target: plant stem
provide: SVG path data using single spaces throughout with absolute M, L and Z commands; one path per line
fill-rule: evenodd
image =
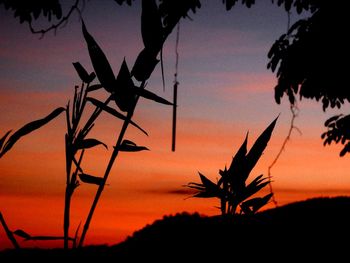
M 69 234 L 70 216 L 70 205 L 71 203 L 72 191 L 69 183 L 66 188 L 65 194 L 65 198 L 64 215 L 64 249 L 67 250 L 68 248 L 68 240 Z
M 0 222 L 2 225 L 5 231 L 7 236 L 13 245 L 15 249 L 20 249 L 20 247 L 13 235 L 13 234 L 9 229 L 6 223 L 4 218 L 3 217 L 1 211 L 0 213 Z
M 100 197 L 102 193 L 107 180 L 114 163 L 118 155 L 120 146 L 122 142 L 127 129 L 129 124 L 131 120 L 135 109 L 139 98 L 139 96 L 136 96 L 134 104 L 130 111 L 128 112 L 127 117 L 124 122 L 117 141 L 104 174 L 104 176 L 102 182 L 99 186 L 98 188 L 93 202 L 86 220 L 83 229 L 81 237 L 79 241 L 79 243 L 78 247 L 82 248 L 85 238 L 87 232 L 95 210 Z M 143 81 L 140 87 L 143 89 L 145 86 L 145 81 Z

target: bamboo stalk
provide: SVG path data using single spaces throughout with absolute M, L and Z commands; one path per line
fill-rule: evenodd
M 118 155 L 120 147 L 127 129 L 129 124 L 131 120 L 135 109 L 139 98 L 139 96 L 137 96 L 135 100 L 134 104 L 130 111 L 128 112 L 127 117 L 124 122 L 117 141 L 104 174 L 102 182 L 99 186 L 96 193 L 94 200 L 91 207 L 84 225 L 81 237 L 79 241 L 79 243 L 78 247 L 82 247 L 88 230 L 95 210 L 98 202 L 100 198 L 109 175 L 116 159 Z M 145 87 L 145 81 L 143 81 L 140 86 L 143 90 Z

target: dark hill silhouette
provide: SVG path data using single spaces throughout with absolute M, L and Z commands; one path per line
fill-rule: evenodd
M 32 258 L 38 262 L 46 262 L 51 259 L 60 259 L 66 262 L 89 260 L 97 260 L 101 262 L 134 262 L 139 259 L 145 262 L 190 262 L 209 261 L 210 258 L 216 258 L 215 262 L 224 259 L 229 262 L 238 262 L 240 258 L 250 262 L 257 259 L 262 261 L 285 262 L 313 262 L 321 258 L 323 263 L 327 259 L 331 262 L 339 262 L 349 258 L 348 254 L 350 242 L 350 197 L 335 197 L 333 198 L 316 198 L 298 202 L 260 212 L 253 216 L 237 216 L 236 218 L 216 216 L 210 217 L 202 216 L 197 213 L 191 214 L 185 212 L 170 216 L 165 216 L 135 233 L 119 244 L 110 247 L 104 246 L 87 247 L 81 250 L 69 251 L 67 255 L 63 250 L 24 250 L 20 252 L 10 250 L 0 253 L 0 259 L 4 258 L 19 259 L 23 257 L 27 259 Z

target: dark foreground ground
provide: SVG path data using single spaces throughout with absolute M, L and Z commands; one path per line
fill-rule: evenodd
M 19 251 L 9 250 L 0 252 L 0 262 L 93 262 L 97 263 L 108 262 L 161 262 L 252 262 L 256 260 L 263 262 L 350 262 L 350 197 L 337 197 L 335 198 L 317 198 L 295 203 L 261 212 L 253 217 L 224 218 L 220 217 L 204 217 L 197 214 L 184 213 L 171 216 L 165 216 L 162 220 L 158 220 L 136 232 L 124 242 L 114 246 L 97 246 L 66 252 L 60 249 L 28 249 Z

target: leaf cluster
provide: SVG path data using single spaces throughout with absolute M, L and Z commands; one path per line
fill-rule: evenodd
M 294 104 L 297 96 L 322 102 L 323 110 L 329 107 L 333 108 L 335 107 L 340 108 L 346 101 L 350 101 L 350 90 L 343 87 L 346 82 L 345 67 L 341 64 L 342 58 L 348 54 L 348 48 L 344 41 L 345 23 L 345 15 L 344 7 L 339 4 L 331 3 L 331 1 L 294 1 L 300 13 L 302 9 L 309 10 L 310 8 L 311 15 L 307 18 L 299 20 L 292 25 L 287 33 L 282 35 L 272 46 L 268 54 L 269 61 L 267 67 L 277 74 L 278 83 L 275 87 L 275 99 L 278 104 L 285 93 L 288 97 L 290 103 Z
M 5 9 L 9 10 L 10 9 L 14 11 L 14 17 L 19 17 L 21 23 L 26 22 L 31 23 L 34 18 L 34 20 L 38 19 L 41 14 L 50 22 L 53 16 L 57 18 L 57 19 L 61 19 L 62 15 L 62 10 L 61 5 L 59 0 L 37 0 L 33 1 L 11 0 L 0 0 L 0 4 L 4 5 Z
M 220 208 L 223 215 L 235 215 L 237 207 L 240 206 L 242 214 L 254 214 L 269 201 L 273 194 L 268 194 L 263 197 L 258 197 L 250 198 L 258 192 L 268 184 L 269 180 L 261 174 L 249 183 L 246 182 L 253 168 L 254 168 L 266 147 L 276 123 L 277 117 L 257 139 L 248 153 L 247 149 L 248 135 L 246 137 L 243 143 L 233 158 L 231 164 L 228 169 L 225 166 L 224 170 L 219 170 L 219 175 L 220 177 L 217 183 L 213 182 L 201 173 L 199 173 L 201 183 L 190 182 L 187 186 L 198 191 L 193 197 L 206 198 L 210 198 L 212 197 L 219 198 L 221 202 L 221 206 Z
M 340 153 L 341 157 L 345 155 L 346 153 L 350 152 L 350 115 L 346 115 L 340 114 L 341 115 L 336 115 L 330 118 L 326 121 L 324 125 L 327 127 L 327 131 L 322 134 L 321 137 L 324 141 L 324 146 L 329 145 L 333 142 L 337 143 L 336 144 L 340 142 L 344 146 Z

